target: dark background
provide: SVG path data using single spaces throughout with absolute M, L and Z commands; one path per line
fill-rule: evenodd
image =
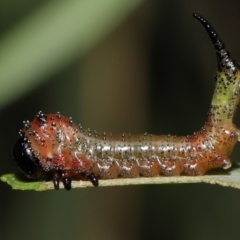
M 216 57 L 209 39 L 202 26 L 190 16 L 195 12 L 200 13 L 210 21 L 235 57 L 240 60 L 240 1 L 206 1 L 175 0 L 155 1 L 150 0 L 145 2 L 122 21 L 122 23 L 84 55 L 71 61 L 68 65 L 60 68 L 30 91 L 21 96 L 2 105 L 0 111 L 0 133 L 1 151 L 0 175 L 18 171 L 11 154 L 11 148 L 25 119 L 31 120 L 39 110 L 49 113 L 60 111 L 64 115 L 73 117 L 74 121 L 92 129 L 115 133 L 123 132 L 141 133 L 146 131 L 157 134 L 167 134 L 186 135 L 198 130 L 205 122 L 214 87 L 214 75 L 216 67 Z M 118 187 L 79 189 L 69 191 L 48 191 L 44 192 L 14 191 L 4 183 L 0 183 L 0 239 L 165 239 L 239 239 L 240 233 L 239 225 L 240 219 L 240 190 L 205 184 L 194 184 Z M 14 1 L 0 2 L 0 37 L 3 37 L 20 22 L 42 7 L 46 1 L 34 1 L 30 0 Z M 238 145 L 232 156 L 233 162 L 239 162 L 240 154 Z M 239 125 L 240 118 L 237 116 L 235 123 Z

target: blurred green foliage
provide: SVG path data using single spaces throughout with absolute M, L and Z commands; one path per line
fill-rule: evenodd
M 11 30 L 4 34 L 0 40 L 0 107 L 11 101 L 12 101 L 36 86 L 61 69 L 65 67 L 84 54 L 93 46 L 121 22 L 132 11 L 144 0 L 129 0 L 118 1 L 106 0 L 102 1 L 94 0 L 89 1 L 83 0 L 79 0 L 65 1 L 61 0 L 59 1 L 47 1 L 38 8 L 31 14 L 14 26 Z

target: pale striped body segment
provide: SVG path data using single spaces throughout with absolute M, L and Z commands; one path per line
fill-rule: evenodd
M 166 176 L 191 175 L 202 175 L 213 168 L 229 168 L 231 164 L 230 156 L 233 149 L 240 137 L 240 132 L 232 122 L 235 113 L 240 99 L 240 76 L 238 63 L 232 58 L 212 26 L 198 14 L 193 14 L 195 18 L 201 22 L 208 33 L 217 53 L 218 65 L 216 77 L 216 85 L 207 121 L 200 131 L 188 136 L 179 137 L 175 136 L 153 135 L 149 134 L 135 135 L 126 134 L 114 135 L 104 133 L 98 134 L 89 130 L 85 130 L 80 126 L 74 124 L 72 120 L 59 114 L 44 114 L 40 111 L 31 122 L 26 121 L 18 139 L 13 148 L 14 159 L 19 167 L 28 177 L 46 180 L 52 180 L 55 188 L 59 189 L 59 184 L 61 180 L 67 190 L 71 189 L 71 180 L 90 180 L 94 186 L 98 186 L 98 178 L 105 179 L 123 177 L 127 178 L 140 177 Z

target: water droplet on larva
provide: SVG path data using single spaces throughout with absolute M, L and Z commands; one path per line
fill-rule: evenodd
M 61 119 L 61 115 L 60 112 L 57 112 L 56 114 L 57 118 Z
M 28 120 L 24 121 L 23 120 L 24 127 L 27 129 L 31 127 L 31 125 L 30 125 Z
M 71 125 L 73 122 L 72 117 L 69 117 L 68 121 Z

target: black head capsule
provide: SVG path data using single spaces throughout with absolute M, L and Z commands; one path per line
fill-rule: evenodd
M 26 138 L 22 137 L 20 137 L 15 143 L 13 147 L 13 156 L 15 161 L 22 172 L 25 173 L 26 176 L 30 178 L 37 178 L 40 166 L 39 165 L 39 161 L 35 156 L 32 151 L 31 147 L 30 147 L 28 142 Z
M 236 60 L 232 58 L 229 52 L 225 49 L 225 45 L 221 39 L 219 37 L 217 33 L 209 22 L 200 15 L 194 12 L 193 17 L 196 19 L 203 25 L 209 36 L 213 44 L 216 51 L 217 56 L 218 60 L 218 70 L 221 71 L 228 70 L 230 75 L 232 74 L 235 75 L 237 71 L 238 68 L 239 70 L 239 65 L 236 61 Z

